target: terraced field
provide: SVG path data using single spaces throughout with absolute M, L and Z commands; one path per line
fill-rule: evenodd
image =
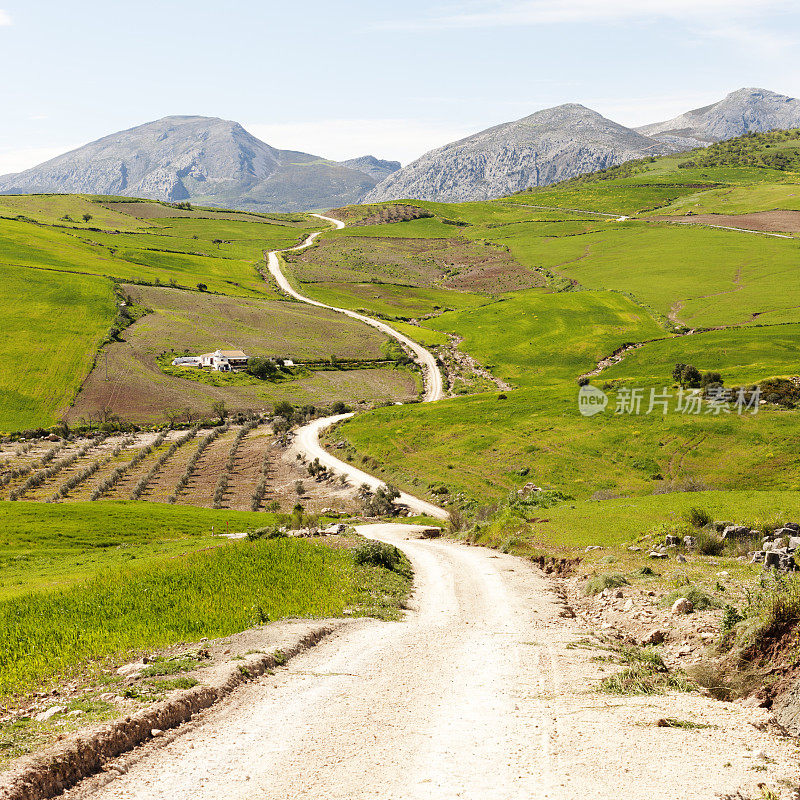
M 8 445 L 0 448 L 0 501 L 66 504 L 108 502 L 129 503 L 133 501 L 176 504 L 186 506 L 263 512 L 268 506 L 287 512 L 300 500 L 309 511 L 332 507 L 348 512 L 357 508 L 351 487 L 316 480 L 287 449 L 287 442 L 275 433 L 268 423 L 254 425 L 228 424 L 215 428 L 191 428 L 132 434 L 118 434 L 52 442 L 36 442 L 28 449 Z M 301 495 L 295 488 L 299 480 L 305 486 Z M 264 478 L 264 491 L 256 491 Z

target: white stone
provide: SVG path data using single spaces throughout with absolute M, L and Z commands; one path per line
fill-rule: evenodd
M 691 601 L 686 598 L 679 598 L 672 604 L 671 610 L 673 614 L 688 614 L 694 612 L 694 607 Z
M 64 706 L 54 706 L 40 713 L 35 716 L 35 721 L 40 722 L 45 722 L 49 720 L 56 715 L 62 713 L 66 710 Z

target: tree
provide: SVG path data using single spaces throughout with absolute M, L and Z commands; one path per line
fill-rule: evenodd
M 174 410 L 168 409 L 164 411 L 164 415 L 168 423 L 170 429 L 174 428 L 174 427 L 180 416 L 181 412 Z
M 719 386 L 725 384 L 720 372 L 713 372 L 709 371 L 702 375 L 702 385 L 704 388 L 710 385 Z
M 683 370 L 681 376 L 681 387 L 699 388 L 702 384 L 702 376 L 699 370 L 692 365 L 686 365 Z
M 184 410 L 183 415 L 186 423 L 191 425 L 197 418 L 197 414 L 194 410 L 187 406 Z
M 222 400 L 217 400 L 212 405 L 212 413 L 217 416 L 218 416 L 220 425 L 223 424 L 228 414 L 225 402 Z
M 682 383 L 682 379 L 683 371 L 687 366 L 683 363 L 675 363 L 675 366 L 672 372 L 672 377 L 674 381 L 678 383 Z
M 396 514 L 398 510 L 393 502 L 400 497 L 400 493 L 398 489 L 388 484 L 379 487 L 374 493 L 368 492 L 367 496 L 363 498 L 366 513 L 374 517 L 388 516 Z
M 216 245 L 218 250 L 223 242 L 223 240 L 219 239 L 215 239 L 211 242 Z
M 84 213 L 82 216 L 83 220 L 88 223 L 93 217 L 90 213 Z
M 197 283 L 197 289 L 201 292 L 206 292 L 208 289 L 208 285 L 202 282 L 198 282 L 200 283 Z
M 262 380 L 268 379 L 277 372 L 277 366 L 270 359 L 259 357 L 252 357 L 248 359 L 247 370 L 248 373 Z
M 282 417 L 288 421 L 294 416 L 294 408 L 292 404 L 287 401 L 280 401 L 275 403 L 273 411 L 274 416 Z

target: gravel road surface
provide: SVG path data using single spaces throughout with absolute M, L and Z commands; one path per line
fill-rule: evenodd
M 530 562 L 446 540 L 417 540 L 418 529 L 406 525 L 378 524 L 360 528 L 365 535 L 398 544 L 412 560 L 417 578 L 412 609 L 401 622 L 356 621 L 278 671 L 243 687 L 228 701 L 206 713 L 203 723 L 138 761 L 127 772 L 91 796 L 98 800 L 215 799 L 235 800 L 305 798 L 316 800 L 531 800 L 535 798 L 657 800 L 713 798 L 739 788 L 774 783 L 780 777 L 798 777 L 791 744 L 755 729 L 764 712 L 713 701 L 692 693 L 648 698 L 609 696 L 596 691 L 597 682 L 616 667 L 595 658 L 602 653 L 584 642 L 585 631 L 565 611 L 547 580 Z M 656 727 L 659 717 L 687 719 L 713 727 L 690 730 Z

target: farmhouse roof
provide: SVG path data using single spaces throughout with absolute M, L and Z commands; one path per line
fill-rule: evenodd
M 218 350 L 213 352 L 201 355 L 200 358 L 212 358 L 210 357 L 225 358 L 231 360 L 247 359 L 248 357 L 242 350 Z

